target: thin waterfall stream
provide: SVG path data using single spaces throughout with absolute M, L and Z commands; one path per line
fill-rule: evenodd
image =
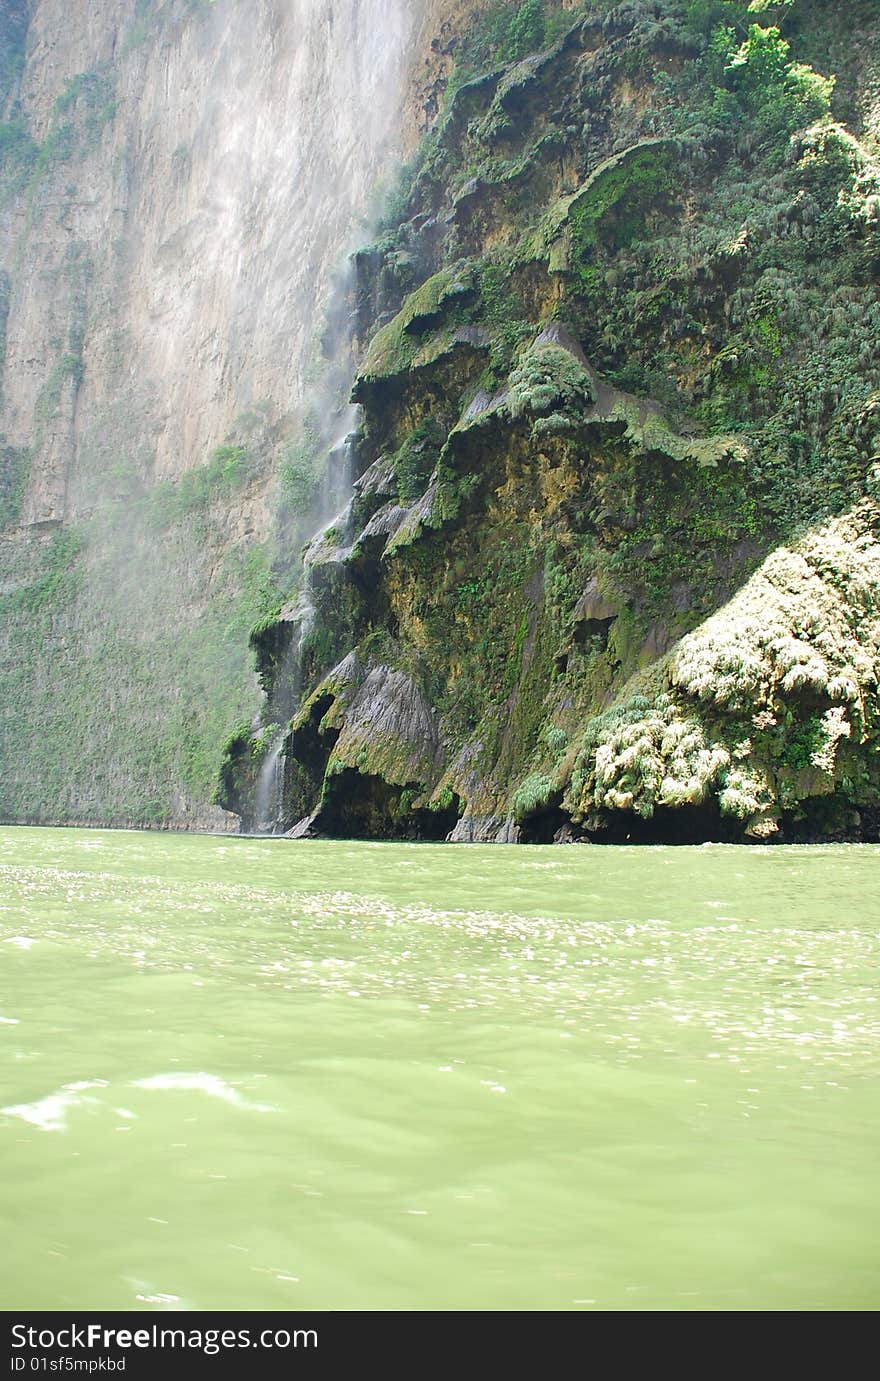
M 284 832 L 284 800 L 285 750 L 290 730 L 290 719 L 298 707 L 303 688 L 303 655 L 316 624 L 316 609 L 313 594 L 313 567 L 308 554 L 325 539 L 327 531 L 336 531 L 345 538 L 349 532 L 352 487 L 355 475 L 355 450 L 357 409 L 350 405 L 342 411 L 346 427 L 344 436 L 329 447 L 326 468 L 316 508 L 324 516 L 304 548 L 301 588 L 291 620 L 296 629 L 285 655 L 283 673 L 277 680 L 284 698 L 285 721 L 270 738 L 255 782 L 253 815 L 254 833 L 261 835 L 276 835 Z M 263 710 L 270 726 L 274 706 L 270 703 Z
M 255 817 L 256 833 L 272 835 L 278 832 L 283 786 L 283 748 L 287 730 L 281 730 L 273 741 L 260 768 L 255 791 Z

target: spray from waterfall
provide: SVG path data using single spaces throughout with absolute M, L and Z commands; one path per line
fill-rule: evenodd
M 309 550 L 319 545 L 328 529 L 335 529 L 345 538 L 348 530 L 354 472 L 354 443 L 358 414 L 356 406 L 348 405 L 342 411 L 340 420 L 345 424 L 345 431 L 330 448 L 314 508 L 319 521 L 306 547 L 300 593 L 289 619 L 295 630 L 290 641 L 278 679 L 283 684 L 283 700 L 289 716 L 298 706 L 302 696 L 304 656 L 308 641 L 316 626 L 317 613 L 313 596 L 313 569 L 308 559 Z M 258 833 L 274 835 L 284 831 L 284 796 L 285 750 L 290 734 L 289 721 L 275 730 L 270 740 L 257 777 L 254 794 L 254 827 Z
M 289 732 L 288 726 L 280 726 L 272 737 L 257 778 L 254 800 L 254 812 L 255 826 L 258 833 L 275 835 L 283 828 L 284 749 Z M 307 579 L 297 609 L 298 632 L 288 652 L 285 669 L 293 682 L 290 688 L 292 705 L 299 702 L 302 686 L 301 672 L 304 647 L 314 626 L 315 612 Z
M 283 787 L 283 763 L 282 756 L 284 741 L 286 736 L 285 731 L 279 730 L 260 768 L 255 791 L 255 815 L 256 831 L 261 834 L 273 834 L 277 832 L 281 810 Z
M 223 56 L 225 81 L 215 88 L 194 150 L 210 160 L 206 185 L 195 182 L 203 163 L 182 160 L 169 184 L 188 176 L 186 233 L 200 227 L 199 258 L 181 340 L 201 338 L 201 320 L 214 303 L 232 301 L 236 329 L 218 329 L 214 335 L 229 340 L 231 355 L 218 361 L 221 380 L 209 376 L 216 350 L 199 370 L 178 369 L 174 378 L 192 374 L 218 395 L 229 380 L 227 440 L 265 466 L 266 492 L 253 485 L 235 504 L 253 501 L 241 546 L 255 535 L 271 558 L 276 586 L 290 598 L 278 615 L 278 637 L 259 666 L 267 698 L 249 731 L 234 734 L 222 770 L 222 801 L 250 830 L 278 834 L 288 827 L 294 762 L 287 752 L 306 673 L 310 682 L 330 643 L 326 612 L 317 614 L 309 559 L 298 560 L 302 546 L 326 550 L 344 531 L 354 475 L 356 411 L 346 402 L 353 372 L 352 262 L 379 186 L 388 180 L 397 159 L 406 92 L 433 0 L 269 0 L 257 8 L 241 0 L 219 0 L 205 15 L 204 43 L 209 39 Z M 263 418 L 254 444 L 236 431 L 241 417 Z M 268 487 L 278 477 L 291 480 L 289 497 L 272 504 Z M 307 497 L 318 453 L 326 457 L 307 512 Z M 256 72 L 267 74 L 256 97 L 249 82 Z M 175 409 L 181 416 L 202 418 L 204 407 Z M 339 282 L 339 265 L 349 263 L 348 282 Z M 168 290 L 177 303 L 179 273 Z M 183 134 L 174 142 L 190 148 Z
M 0 534 L 4 587 L 39 588 L 51 570 L 51 632 L 44 644 L 32 619 L 2 618 L 0 669 L 13 810 L 28 818 L 230 829 L 234 819 L 213 803 L 218 767 L 226 790 L 227 746 L 248 737 L 259 698 L 244 629 L 268 614 L 277 595 L 293 591 L 292 571 L 274 585 L 280 534 L 272 491 L 308 406 L 319 338 L 338 272 L 377 186 L 396 163 L 406 92 L 418 69 L 429 0 L 235 0 L 163 5 L 101 0 L 77 7 L 46 0 L 0 0 L 0 28 L 20 54 L 9 74 L 28 149 L 64 133 L 65 158 L 51 160 L 11 195 L 0 224 L 0 262 L 10 279 L 3 310 L 5 431 L 22 523 Z M 247 748 L 247 789 L 228 797 L 229 809 L 253 827 L 256 770 L 263 824 L 276 828 L 285 765 L 282 746 L 272 741 L 258 766 L 255 753 L 287 719 L 269 707 Z M 344 473 L 331 466 L 314 513 L 286 547 L 291 568 L 304 538 L 344 504 Z M 349 424 L 334 406 L 332 442 Z M 57 206 L 78 206 L 73 229 Z

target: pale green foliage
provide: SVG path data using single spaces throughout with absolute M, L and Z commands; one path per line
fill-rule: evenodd
M 630 811 L 649 819 L 657 806 L 698 805 L 714 793 L 721 813 L 743 823 L 751 837 L 771 837 L 781 813 L 816 795 L 826 795 L 840 787 L 853 792 L 851 746 L 876 744 L 880 731 L 875 691 L 880 677 L 880 543 L 876 531 L 880 510 L 869 502 L 807 535 L 796 547 L 777 549 L 727 606 L 686 637 L 652 673 L 653 698 L 638 696 L 599 716 L 588 725 L 566 803 L 580 820 L 598 811 Z M 861 774 L 862 799 L 876 800 L 878 783 Z
M 299 438 L 288 443 L 279 472 L 279 496 L 282 504 L 293 516 L 301 516 L 308 512 L 313 501 L 319 478 L 319 439 L 314 429 L 305 424 Z
M 776 27 L 765 28 L 751 24 L 747 37 L 732 58 L 727 69 L 735 88 L 746 98 L 761 125 L 776 126 L 788 124 L 792 130 L 828 114 L 834 87 L 834 79 L 824 77 L 808 66 L 790 61 L 790 46 Z
M 812 126 L 797 136 L 797 145 L 800 156 L 799 166 L 805 171 L 833 164 L 835 160 L 848 171 L 850 180 L 848 185 L 844 182 L 839 193 L 840 204 L 848 212 L 854 223 L 863 227 L 876 229 L 880 224 L 880 161 L 857 139 L 840 124 L 823 122 Z
M 755 764 L 748 766 L 736 766 L 726 774 L 724 786 L 719 795 L 719 804 L 723 814 L 736 818 L 746 824 L 754 821 L 756 826 L 770 817 L 775 798 L 772 784 L 766 772 Z
M 553 787 L 550 778 L 542 774 L 532 773 L 523 780 L 516 792 L 513 803 L 513 813 L 517 821 L 523 821 L 540 809 L 546 807 L 552 794 Z
M 596 746 L 588 748 L 575 773 L 572 786 L 577 819 L 593 810 L 628 811 L 649 819 L 657 806 L 699 805 L 728 762 L 730 753 L 720 744 L 708 742 L 704 728 L 695 716 L 683 713 L 671 698 L 661 694 L 652 702 L 639 697 L 615 712 L 598 717 L 587 726 L 586 742 L 594 741 Z
M 593 402 L 594 395 L 589 377 L 571 353 L 559 345 L 548 343 L 536 343 L 524 351 L 510 376 L 507 406 L 511 415 L 517 418 L 528 412 L 537 414 L 555 412 L 563 415 L 580 414 Z
M 262 761 L 271 750 L 281 730 L 281 726 L 275 723 L 271 723 L 264 726 L 250 737 L 249 725 L 247 730 L 251 749 L 251 754 L 256 761 Z
M 563 757 L 568 746 L 568 736 L 564 730 L 555 726 L 548 726 L 544 731 L 542 737 L 544 742 L 556 761 Z
M 844 703 L 858 702 L 860 686 L 877 674 L 865 624 L 854 628 L 854 611 L 876 625 L 878 613 L 870 581 L 880 578 L 880 547 L 873 538 L 860 534 L 857 544 L 847 540 L 850 520 L 840 519 L 809 535 L 796 549 L 782 548 L 773 553 L 732 602 L 680 643 L 670 669 L 670 684 L 689 698 L 729 711 L 786 702 L 802 691 Z

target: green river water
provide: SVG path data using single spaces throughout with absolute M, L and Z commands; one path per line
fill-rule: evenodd
M 0 1219 L 5 1247 L 0 1273 L 0 1307 L 8 1309 L 273 1309 L 803 1310 L 874 1309 L 880 1302 L 880 1211 L 878 1203 L 880 848 L 489 848 L 215 838 L 66 830 L 0 829 Z

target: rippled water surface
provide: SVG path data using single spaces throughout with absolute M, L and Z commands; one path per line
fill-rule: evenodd
M 0 829 L 0 1219 L 6 1245 L 0 1270 L 1 1307 L 145 1309 L 873 1309 L 880 1303 L 878 969 L 880 848 L 482 848 L 223 839 L 101 832 Z

